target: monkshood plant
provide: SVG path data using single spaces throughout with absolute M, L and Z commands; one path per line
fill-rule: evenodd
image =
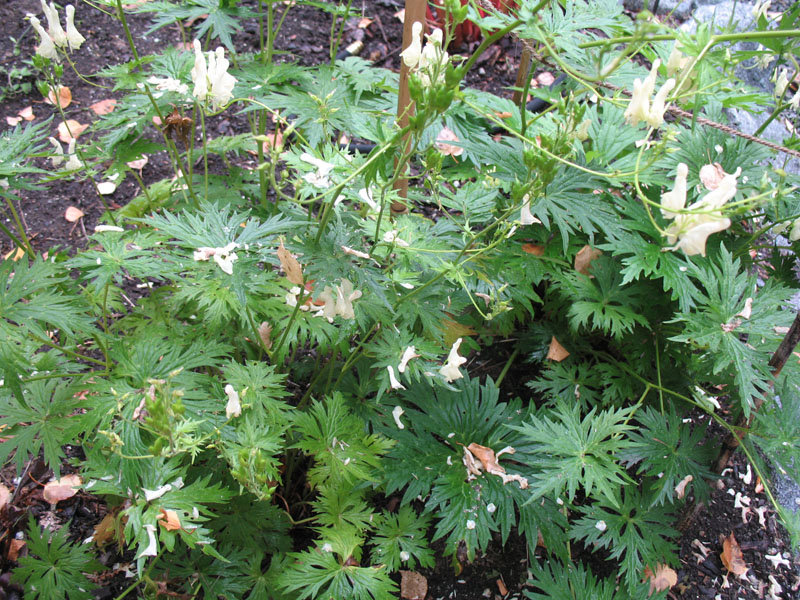
M 49 175 L 33 167 L 30 159 L 50 152 L 43 126 L 16 127 L 0 142 L 0 190 L 12 219 L 1 230 L 28 254 L 0 265 L 1 458 L 21 469 L 39 453 L 58 477 L 65 465 L 65 444 L 81 445 L 85 459 L 68 465 L 109 506 L 103 537 L 130 560 L 131 592 L 214 598 L 393 598 L 399 593 L 394 572 L 434 566 L 433 543 L 455 562 L 486 550 L 493 534 L 523 536 L 529 548 L 532 598 L 639 598 L 666 594 L 649 586 L 647 573 L 678 564 L 675 523 L 688 499 L 706 499 L 720 442 L 705 431 L 711 420 L 729 434 L 750 428 L 740 444 L 772 498 L 764 455 L 797 479 L 798 365 L 776 370 L 770 360 L 794 318 L 785 303 L 798 285 L 791 268 L 800 244 L 799 177 L 764 161 L 795 154 L 796 139 L 772 148 L 725 128 L 726 108 L 739 107 L 772 120 L 800 100 L 787 87 L 795 72 L 800 6 L 776 19 L 760 14 L 752 32 L 700 27 L 693 36 L 667 29 L 645 11 L 632 21 L 615 0 L 518 2 L 506 13 L 450 0 L 444 3 L 446 30 L 425 31 L 418 22 L 401 54 L 415 108 L 404 128 L 396 124 L 398 76 L 357 57 L 335 58 L 351 4 L 319 5 L 331 14 L 331 62 L 311 68 L 274 61 L 276 34 L 292 6 L 265 0 L 249 9 L 232 0 L 152 1 L 136 9 L 153 15 L 153 28 L 178 24 L 188 47 L 139 56 L 121 1 L 103 0 L 81 8 L 116 14 L 135 60 L 103 70 L 119 94 L 118 107 L 95 123 L 92 141 L 57 148 Z M 90 178 L 103 199 L 126 177 L 137 178 L 142 194 L 121 209 L 107 212 L 84 251 L 44 258 L 32 249 L 14 205 L 26 188 L 69 177 Z M 560 88 L 520 90 L 547 101 L 544 112 L 464 87 L 462 79 L 484 50 L 503 35 L 517 36 L 543 65 L 566 75 Z M 31 523 L 31 554 L 15 573 L 29 597 L 90 597 L 90 549 L 44 535 Z M 30 19 L 40 38 L 35 62 L 50 90 L 81 48 L 72 8 L 64 32 L 53 4 L 43 6 L 49 29 Z M 777 79 L 774 97 L 745 88 L 732 67 L 769 64 Z M 469 17 L 483 29 L 484 41 L 471 56 L 458 56 L 449 49 L 453 29 Z M 169 156 L 174 173 L 147 185 L 132 162 L 158 152 Z M 260 23 L 259 52 L 238 54 L 231 34 L 245 18 Z M 615 575 L 599 578 L 572 552 L 576 544 L 613 562 Z M 208 124 L 221 113 L 250 127 L 213 138 Z M 502 356 L 506 367 L 489 377 L 470 358 L 481 352 Z M 134 305 L 123 294 L 132 280 L 146 292 Z M 737 49 L 741 40 L 761 43 L 755 52 Z M 341 136 L 369 143 L 357 153 Z M 407 198 L 397 190 L 402 179 L 412 181 Z M 776 506 L 796 537 L 798 524 Z

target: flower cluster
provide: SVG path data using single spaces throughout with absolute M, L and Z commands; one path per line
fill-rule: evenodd
M 29 21 L 40 37 L 40 42 L 36 52 L 42 57 L 58 61 L 60 60 L 57 48 L 64 48 L 68 46 L 71 51 L 79 49 L 85 39 L 77 30 L 74 24 L 75 7 L 71 5 L 66 5 L 66 31 L 62 28 L 57 10 L 54 1 L 47 5 L 45 0 L 40 0 L 48 25 L 46 32 L 37 17 L 31 17 Z
M 238 258 L 237 254 L 232 251 L 240 245 L 235 242 L 231 242 L 224 247 L 203 247 L 199 248 L 194 252 L 193 257 L 195 261 L 206 261 L 212 257 L 214 261 L 227 275 L 232 275 L 233 264 Z
M 741 172 L 740 168 L 733 174 L 724 174 L 719 181 L 707 187 L 710 191 L 699 200 L 685 209 L 687 186 L 688 167 L 682 162 L 678 167 L 673 190 L 661 195 L 662 214 L 667 218 L 675 219 L 666 231 L 669 244 L 676 244 L 672 250 L 682 249 L 687 255 L 705 255 L 707 238 L 712 234 L 727 229 L 731 224 L 730 219 L 722 215 L 721 209 L 737 192 L 737 178 Z
M 424 87 L 430 87 L 433 83 L 440 84 L 444 82 L 446 67 L 449 61 L 449 55 L 443 48 L 443 31 L 437 28 L 428 36 L 426 45 L 422 48 L 421 37 L 423 26 L 421 22 L 414 22 L 412 26 L 412 43 L 400 53 L 403 61 L 418 77 Z
M 309 300 L 299 309 L 312 312 L 314 316 L 322 316 L 333 322 L 334 317 L 338 315 L 345 319 L 355 319 L 353 301 L 361 297 L 363 292 L 354 289 L 353 283 L 346 279 L 342 279 L 341 285 L 336 285 L 334 289 L 327 285 L 314 303 Z M 292 287 L 286 297 L 286 303 L 293 307 L 297 305 L 298 297 L 301 293 L 301 287 Z
M 658 58 L 653 64 L 650 72 L 643 82 L 638 78 L 634 80 L 634 87 L 631 101 L 624 114 L 626 121 L 631 125 L 635 126 L 641 121 L 647 122 L 651 127 L 658 128 L 663 122 L 663 117 L 666 110 L 666 97 L 676 84 L 675 79 L 670 78 L 664 83 L 657 93 L 651 104 L 650 100 L 655 88 L 655 83 L 661 62 Z
M 192 80 L 194 84 L 193 95 L 202 102 L 210 98 L 213 109 L 218 110 L 226 105 L 233 97 L 233 89 L 238 80 L 227 72 L 230 63 L 225 57 L 223 48 L 219 47 L 213 52 L 209 52 L 204 57 L 199 40 L 194 40 L 193 45 L 195 53 L 195 63 L 191 72 Z

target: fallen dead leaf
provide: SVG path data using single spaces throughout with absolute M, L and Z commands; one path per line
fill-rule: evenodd
M 729 537 L 722 539 L 723 550 L 720 556 L 723 564 L 728 571 L 740 577 L 745 575 L 748 569 L 743 556 L 741 548 L 732 531 Z
M 498 590 L 501 596 L 505 596 L 508 594 L 508 590 L 502 579 L 497 578 L 496 583 Z
M 281 239 L 277 253 L 279 260 L 288 280 L 295 285 L 303 285 L 303 279 L 302 268 L 300 264 L 296 259 L 284 246 Z
M 116 531 L 115 517 L 112 513 L 108 513 L 104 517 L 95 527 L 92 540 L 98 547 L 102 547 L 110 541 L 114 539 Z
M 4 484 L 0 484 L 0 511 L 7 505 L 11 495 L 10 491 Z
M 141 171 L 146 164 L 147 164 L 149 160 L 147 156 L 143 156 L 142 158 L 132 161 L 125 163 L 129 168 L 137 170 L 141 173 Z
M 546 358 L 549 360 L 553 360 L 557 362 L 561 362 L 571 354 L 558 342 L 555 336 L 552 336 L 548 351 Z
M 678 499 L 683 499 L 685 494 L 685 490 L 688 483 L 690 483 L 693 479 L 693 475 L 688 475 L 682 479 L 674 488 Z
M 465 448 L 465 466 L 467 466 L 468 472 L 473 474 L 481 472 L 474 463 L 474 459 L 470 462 L 467 452 L 479 460 L 484 470 L 493 475 L 501 477 L 504 485 L 512 481 L 517 481 L 521 489 L 525 489 L 529 486 L 527 479 L 517 474 L 507 474 L 505 468 L 499 465 L 497 458 L 504 453 L 511 454 L 515 454 L 515 449 L 509 446 L 505 447 L 496 454 L 490 447 L 483 446 L 473 442 Z
M 645 580 L 650 579 L 650 596 L 655 591 L 665 591 L 676 585 L 678 580 L 677 573 L 671 568 L 665 564 L 657 564 L 655 574 L 648 565 L 644 570 Z
M 712 164 L 707 164 L 702 167 L 699 172 L 699 178 L 707 190 L 712 191 L 718 188 L 720 183 L 724 177 L 725 173 L 722 167 L 719 163 L 714 163 Z
M 103 115 L 111 113 L 115 108 L 117 101 L 116 99 L 111 98 L 109 99 L 105 99 L 92 104 L 89 108 L 98 115 Z
M 68 143 L 73 139 L 77 139 L 88 126 L 87 124 L 82 124 L 75 120 L 69 119 L 68 121 L 62 122 L 58 125 L 58 135 L 60 140 L 64 143 Z
M 71 89 L 65 86 L 60 86 L 57 91 L 50 89 L 46 98 L 46 102 L 53 105 L 59 105 L 63 109 L 68 107 L 72 101 Z
M 392 15 L 402 23 L 404 23 L 405 13 L 405 9 L 402 9 L 398 11 Z
M 18 112 L 18 115 L 26 121 L 31 121 L 35 119 L 35 115 L 34 115 L 32 110 L 32 106 L 27 106 Z
M 524 252 L 532 254 L 536 256 L 542 256 L 545 251 L 545 247 L 543 246 L 533 244 L 529 243 L 522 244 L 522 249 Z
M 542 72 L 535 78 L 539 85 L 545 86 L 549 86 L 553 84 L 555 80 L 555 76 L 549 72 Z
M 735 316 L 740 317 L 744 319 L 749 319 L 751 315 L 752 311 L 752 306 L 753 298 L 749 296 L 745 301 L 745 305 L 742 311 L 736 314 Z
M 600 256 L 602 255 L 602 251 L 592 248 L 588 245 L 585 245 L 577 254 L 574 261 L 574 266 L 575 270 L 582 274 L 591 276 L 589 270 L 592 262 Z
M 26 541 L 24 540 L 12 539 L 9 544 L 7 555 L 8 560 L 13 561 L 17 561 L 18 558 L 21 551 L 26 545 Z
M 371 23 L 372 25 L 373 20 L 369 18 L 365 17 L 364 17 L 359 20 L 358 24 L 358 28 L 363 29 L 364 29 L 368 28 Z
M 460 140 L 454 132 L 445 126 L 438 135 L 435 144 L 438 150 L 445 156 L 449 155 L 454 157 L 459 156 L 463 153 L 463 148 L 450 143 L 448 142 L 459 142 Z
M 3 258 L 5 260 L 11 258 L 11 260 L 16 262 L 25 255 L 25 251 L 22 247 L 18 247 L 13 249 L 4 255 Z
M 272 348 L 272 344 L 271 335 L 273 329 L 271 325 L 265 321 L 259 325 L 258 329 L 258 333 L 261 340 L 264 345 L 268 350 Z
M 6 121 L 9 126 L 13 127 L 17 125 L 22 121 L 22 117 L 18 117 L 6 116 Z
M 158 519 L 168 532 L 169 531 L 180 530 L 182 527 L 177 511 L 161 509 L 161 514 Z
M 75 473 L 70 475 L 66 475 L 58 480 L 50 482 L 44 486 L 43 493 L 44 499 L 51 504 L 55 504 L 63 500 L 70 498 L 76 494 L 78 490 L 76 488 L 82 485 L 81 478 Z
M 68 222 L 76 222 L 85 215 L 81 210 L 73 206 L 71 206 L 66 209 L 64 217 Z
M 452 346 L 458 338 L 476 335 L 476 331 L 471 327 L 455 321 L 449 318 L 445 318 L 441 324 L 441 329 L 444 333 L 443 338 L 443 342 L 445 346 Z
M 275 132 L 267 135 L 265 140 L 263 143 L 263 152 L 269 153 L 273 149 L 280 150 L 283 146 L 283 134 L 279 131 Z
M 415 572 L 400 570 L 401 577 L 400 594 L 401 598 L 408 600 L 423 600 L 427 597 L 428 586 L 427 579 L 421 574 Z

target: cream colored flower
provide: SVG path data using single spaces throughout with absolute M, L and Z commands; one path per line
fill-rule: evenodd
M 36 49 L 37 54 L 45 58 L 57 61 L 60 61 L 60 57 L 53 41 L 49 35 L 41 25 L 39 19 L 35 17 L 31 17 L 29 21 L 40 37 L 40 43 Z
M 354 289 L 352 284 L 348 279 L 343 279 L 341 285 L 336 287 L 337 294 L 336 299 L 336 313 L 346 319 L 355 319 L 353 305 L 353 301 L 361 297 L 363 292 Z
M 399 430 L 400 429 L 404 429 L 405 427 L 403 423 L 401 422 L 400 417 L 404 414 L 404 410 L 400 406 L 396 406 L 392 411 L 392 415 Z
M 680 49 L 681 47 L 680 41 L 676 40 L 674 44 L 666 65 L 667 76 L 671 77 L 676 73 L 683 69 L 689 61 L 689 57 L 684 57 Z
M 69 143 L 67 152 L 68 158 L 65 168 L 67 171 L 71 171 L 81 169 L 84 165 L 75 152 L 76 139 L 72 138 Z
M 662 86 L 659 90 L 654 99 L 646 120 L 651 127 L 658 128 L 663 123 L 663 119 L 666 108 L 666 98 L 670 91 L 675 87 L 676 83 L 675 79 L 669 78 Z
M 390 365 L 386 367 L 389 374 L 390 383 L 391 389 L 407 389 L 397 379 L 395 375 L 393 367 Z
M 680 163 L 677 168 L 674 189 L 661 195 L 661 209 L 662 215 L 666 218 L 674 218 L 678 215 L 674 211 L 684 210 L 686 202 L 688 167 L 685 163 Z
M 400 54 L 405 64 L 411 69 L 415 68 L 419 62 L 422 52 L 421 37 L 423 26 L 421 22 L 417 21 L 412 24 L 412 39 L 410 45 L 404 50 Z
M 794 110 L 798 110 L 799 107 L 800 109 L 800 88 L 798 88 L 798 90 L 794 93 L 789 102 L 789 104 Z
M 392 243 L 399 247 L 409 247 L 408 243 L 398 237 L 398 230 L 390 230 L 385 233 L 383 237 L 383 241 L 387 243 Z
M 227 384 L 224 389 L 228 399 L 226 406 L 226 418 L 237 417 L 241 415 L 241 407 L 239 395 L 238 393 L 231 384 Z
M 153 77 L 148 78 L 147 82 L 152 85 L 155 85 L 158 90 L 173 92 L 180 94 L 184 94 L 188 93 L 188 85 L 176 79 L 167 77 L 165 78 L 153 76 Z
M 400 362 L 398 366 L 398 370 L 400 373 L 404 373 L 406 369 L 408 362 L 412 359 L 418 356 L 416 353 L 415 346 L 407 347 L 402 356 Z
M 51 2 L 49 6 L 46 4 L 45 0 L 41 0 L 41 5 L 48 23 L 48 28 L 47 33 L 55 45 L 59 47 L 65 47 L 67 44 L 67 36 L 60 23 L 59 15 L 54 2 Z
M 213 257 L 215 263 L 227 274 L 232 275 L 233 264 L 238 258 L 237 254 L 232 251 L 239 246 L 236 242 L 232 242 L 224 247 L 201 247 L 194 251 L 193 258 L 196 261 L 206 261 Z
M 541 221 L 532 214 L 530 207 L 530 196 L 526 193 L 523 198 L 523 204 L 521 208 L 520 215 L 520 222 L 522 225 L 541 224 Z
M 155 534 L 156 529 L 154 525 L 148 524 L 143 526 L 146 531 L 148 536 L 148 545 L 145 549 L 141 551 L 137 558 L 141 558 L 145 556 L 157 556 L 158 552 L 158 548 L 157 541 Z
M 789 82 L 788 74 L 788 70 L 786 67 L 782 67 L 777 77 L 774 92 L 775 96 L 779 99 L 783 97 L 784 93 L 788 86 Z
M 53 167 L 57 167 L 63 163 L 65 159 L 63 147 L 61 145 L 58 140 L 53 137 L 49 137 L 48 140 L 55 148 L 55 154 L 50 157 L 50 160 Z
M 335 165 L 319 159 L 308 153 L 303 153 L 300 157 L 301 160 L 315 166 L 317 170 L 302 176 L 305 181 L 317 187 L 328 188 L 331 186 L 329 175 L 335 167 Z
M 458 348 L 462 342 L 462 338 L 458 338 L 454 343 L 449 353 L 445 364 L 439 369 L 439 373 L 444 376 L 445 380 L 449 383 L 458 379 L 464 378 L 459 369 L 460 365 L 466 363 L 467 359 L 458 354 Z
M 800 219 L 798 219 L 793 222 L 792 228 L 789 235 L 789 239 L 792 241 L 800 240 Z
M 226 105 L 233 97 L 233 89 L 238 80 L 228 73 L 229 62 L 225 57 L 224 48 L 219 47 L 213 52 L 207 52 L 204 58 L 199 40 L 194 40 L 193 45 L 195 53 L 195 63 L 191 73 L 195 87 L 192 94 L 204 103 L 210 96 L 212 108 L 218 110 Z
M 769 9 L 772 0 L 758 0 L 751 11 L 753 16 L 756 21 L 762 16 L 765 16 L 768 9 Z
M 66 34 L 66 38 L 71 51 L 79 49 L 85 39 L 78 31 L 74 23 L 75 7 L 72 5 L 66 5 L 66 19 L 67 23 Z
M 653 93 L 657 76 L 658 67 L 660 66 L 660 59 L 656 59 L 653 64 L 650 72 L 643 82 L 638 77 L 634 81 L 634 85 L 632 98 L 624 114 L 626 121 L 635 127 L 640 121 L 647 120 L 649 115 L 650 103 L 650 97 Z

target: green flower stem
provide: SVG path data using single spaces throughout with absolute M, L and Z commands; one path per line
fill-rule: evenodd
M 24 242 L 22 239 L 28 240 L 23 235 L 23 239 L 17 237 L 5 224 L 0 221 L 0 230 L 13 241 L 18 248 L 22 248 L 31 258 L 35 258 L 35 253 L 30 246 L 30 244 Z
M 133 39 L 126 18 L 122 5 L 122 0 L 116 0 L 117 16 L 121 22 L 128 42 L 129 47 L 130 47 L 136 63 L 139 63 L 140 59 Z
M 496 381 L 495 380 L 495 385 L 499 388 L 506 376 L 511 366 L 516 358 L 520 352 L 519 347 L 514 349 L 511 355 L 506 362 L 503 368 Z
M 259 198 L 261 206 L 266 210 L 268 209 L 267 196 L 267 186 L 268 180 L 263 168 L 258 170 L 259 182 Z M 257 117 L 256 132 L 258 136 L 263 136 L 266 131 L 266 111 L 259 109 Z M 257 148 L 256 148 L 259 166 L 264 163 L 264 143 L 260 141 L 256 141 Z
M 280 339 L 274 347 L 272 352 L 273 356 L 276 356 L 283 345 L 300 311 L 300 307 L 303 305 L 310 294 L 306 294 L 304 286 L 300 286 L 301 291 L 297 298 L 297 302 L 286 326 Z
M 2 229 L 9 235 L 9 237 L 17 242 L 19 247 L 23 248 L 32 259 L 36 256 L 28 238 L 16 208 L 13 203 L 13 195 L 0 189 L 0 195 L 2 195 L 10 211 L 19 235 L 19 238 L 14 237 L 3 223 Z
M 771 112 L 767 119 L 754 131 L 753 136 L 755 137 L 759 137 L 774 119 L 780 115 L 789 105 L 788 103 L 783 103 L 782 99 L 778 99 L 775 107 Z
M 110 366 L 110 364 L 94 358 L 78 353 L 60 345 L 46 338 L 41 337 L 30 331 L 29 335 L 36 341 L 77 359 L 84 360 L 104 367 L 107 371 Z
M 458 68 L 463 69 L 463 73 L 467 73 L 479 58 L 491 45 L 518 27 L 524 24 L 524 21 L 518 19 L 501 29 L 488 36 L 484 35 L 484 38 L 482 42 L 464 65 Z M 546 2 L 540 2 L 540 5 L 544 4 Z
M 339 46 L 340 46 L 343 33 L 344 26 L 349 16 L 352 3 L 352 0 L 347 0 L 347 5 L 341 20 L 337 19 L 336 13 L 334 11 L 332 18 L 332 23 L 330 37 L 330 56 L 331 66 L 334 66 Z M 338 21 L 340 25 L 338 29 L 336 27 Z
M 723 41 L 742 41 L 752 39 L 770 38 L 793 37 L 800 36 L 800 29 L 788 30 L 749 31 L 714 35 L 711 39 L 714 44 Z M 578 48 L 583 49 L 605 46 L 611 46 L 622 43 L 627 43 L 635 41 L 641 41 L 646 43 L 656 41 L 664 41 L 675 40 L 678 36 L 675 34 L 659 34 L 645 37 L 637 36 L 623 36 L 587 42 L 578 45 Z
M 203 150 L 204 172 L 204 199 L 208 201 L 208 194 L 209 172 L 208 166 L 207 135 L 206 127 L 203 108 L 201 107 L 199 111 L 200 116 Z

